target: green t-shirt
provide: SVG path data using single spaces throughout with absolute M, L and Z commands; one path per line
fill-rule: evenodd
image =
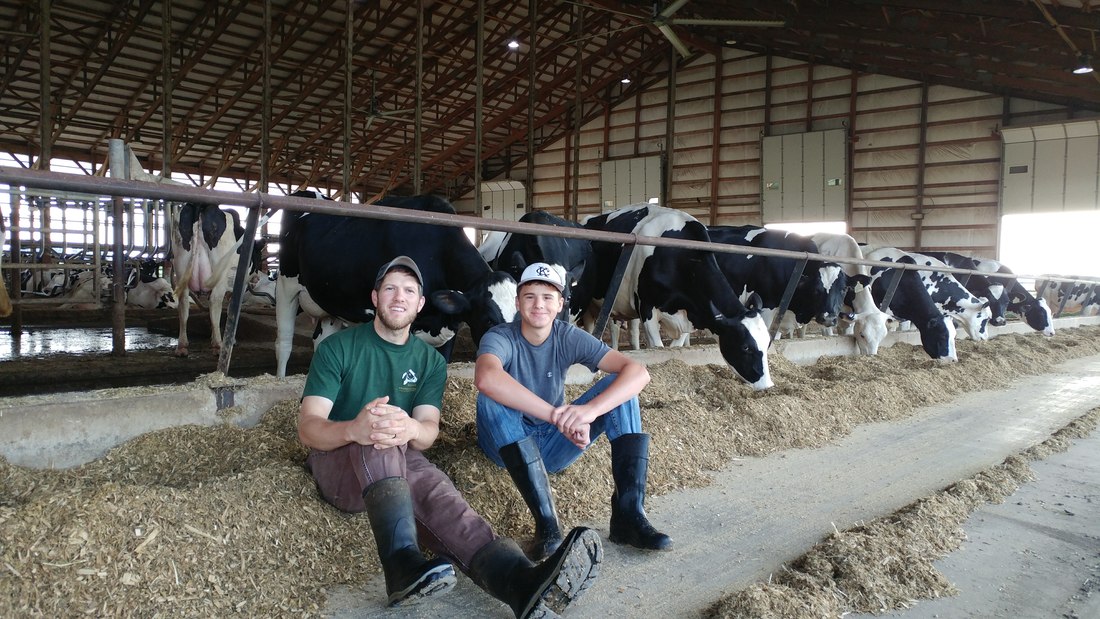
M 390 396 L 389 403 L 397 406 L 409 413 L 418 405 L 430 405 L 441 409 L 443 392 L 446 381 L 446 364 L 439 352 L 413 335 L 403 346 L 384 341 L 376 332 L 371 321 L 337 333 L 325 339 L 315 351 L 303 392 L 303 397 L 313 395 L 324 397 L 335 402 L 328 419 L 338 421 L 353 420 L 366 403 L 378 397 Z

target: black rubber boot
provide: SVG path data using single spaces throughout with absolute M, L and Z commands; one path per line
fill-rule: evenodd
M 414 603 L 425 597 L 450 590 L 456 583 L 456 574 L 450 562 L 442 558 L 426 560 L 419 548 L 408 481 L 400 477 L 388 477 L 368 486 L 364 493 L 366 509 L 375 538 L 385 577 L 389 606 L 406 605 Z
M 478 551 L 470 562 L 470 577 L 482 588 L 511 607 L 517 619 L 532 619 L 556 617 L 571 603 L 582 595 L 595 582 L 602 559 L 602 547 L 598 533 L 590 529 L 579 527 L 571 531 L 553 554 L 538 564 L 533 563 L 524 554 L 514 540 L 507 538 L 497 538 Z
M 499 452 L 509 473 L 535 520 L 535 537 L 529 553 L 532 560 L 538 561 L 552 554 L 562 542 L 562 535 L 545 466 L 534 438 L 527 437 L 519 441 L 502 447 Z
M 650 550 L 666 550 L 672 547 L 672 539 L 655 529 L 647 519 L 644 509 L 644 502 L 647 474 L 649 446 L 649 435 L 641 433 L 623 435 L 611 442 L 612 460 L 612 473 L 616 490 L 611 498 L 612 510 L 609 539 L 613 542 Z

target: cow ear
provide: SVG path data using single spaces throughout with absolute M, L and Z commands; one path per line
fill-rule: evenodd
M 525 258 L 520 251 L 514 251 L 513 253 L 511 262 L 517 274 L 521 274 L 526 268 L 528 266 Z
M 569 281 L 571 282 L 570 286 L 574 286 L 577 284 L 585 269 L 586 261 L 581 261 L 581 262 L 568 271 Z
M 852 312 L 842 312 L 839 314 L 839 318 L 846 321 L 854 321 L 856 317 L 856 313 Z
M 465 294 L 460 291 L 452 290 L 437 290 L 430 295 L 432 305 L 442 313 L 448 315 L 456 315 L 463 314 L 469 311 L 470 307 L 470 303 Z
M 745 305 L 748 310 L 754 312 L 758 312 L 762 308 L 763 304 L 762 300 L 759 294 L 755 292 L 753 292 L 748 299 L 747 303 Z

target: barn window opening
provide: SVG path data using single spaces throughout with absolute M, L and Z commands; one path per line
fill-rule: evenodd
M 1004 215 L 1002 219 L 999 260 L 1017 273 L 1042 275 L 1046 274 L 1100 276 L 1100 261 L 1096 260 L 1095 238 L 1100 226 L 1100 210 L 1054 213 L 1036 213 Z
M 810 236 L 819 232 L 824 232 L 840 234 L 847 234 L 847 227 L 845 221 L 824 221 L 820 222 L 777 222 L 764 224 L 764 228 L 778 230 L 783 230 L 806 236 Z

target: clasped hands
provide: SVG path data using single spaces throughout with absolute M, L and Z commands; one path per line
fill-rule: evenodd
M 551 420 L 561 433 L 565 436 L 580 449 L 586 448 L 590 442 L 590 425 L 598 416 L 587 405 L 567 404 L 555 408 L 551 415 Z
M 415 440 L 419 434 L 419 425 L 403 410 L 396 406 L 388 404 L 389 396 L 383 396 L 367 403 L 361 410 L 356 419 L 360 426 L 366 440 L 357 440 L 362 444 L 373 444 L 376 449 L 383 449 L 399 446 Z

